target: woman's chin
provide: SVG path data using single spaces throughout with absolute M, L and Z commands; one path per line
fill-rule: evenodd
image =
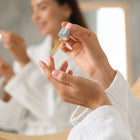
M 40 31 L 41 36 L 44 37 L 47 35 L 49 34 L 45 32 L 42 32 Z

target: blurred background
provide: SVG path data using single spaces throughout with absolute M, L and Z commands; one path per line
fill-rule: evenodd
M 140 75 L 140 45 L 139 47 L 140 41 L 140 1 L 138 0 L 79 0 L 79 4 L 88 23 L 89 28 L 96 33 L 98 37 L 103 49 L 106 53 L 113 68 L 120 70 L 129 82 L 132 85 Z M 32 22 L 31 19 L 31 15 L 30 0 L 0 0 L 0 30 L 7 30 L 19 34 L 25 38 L 27 47 L 37 44 L 42 42 L 43 38 L 39 34 L 38 30 Z M 10 54 L 2 47 L 2 43 L 0 43 L 0 53 L 6 62 L 12 65 L 13 60 Z

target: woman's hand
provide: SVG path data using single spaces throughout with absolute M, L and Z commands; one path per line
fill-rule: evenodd
M 1 31 L 2 37 L 2 39 L 4 43 L 4 47 L 11 52 L 12 55 L 15 59 L 20 65 L 22 67 L 24 67 L 30 60 L 26 52 L 26 48 L 24 39 L 21 37 L 15 34 L 5 31 Z
M 15 74 L 12 68 L 10 68 L 12 67 L 7 64 L 2 60 L 0 60 L 0 76 L 4 77 L 5 79 L 6 84 L 5 82 L 6 85 L 9 81 Z
M 66 41 L 72 48 L 72 50 L 68 49 L 63 41 L 63 43 L 61 43 L 60 48 L 74 60 L 87 74 L 92 80 L 96 82 L 104 88 L 102 89 L 105 89 L 109 87 L 115 76 L 116 72 L 113 70 L 108 62 L 107 58 L 102 49 L 95 34 L 92 32 L 84 28 L 74 24 L 69 24 L 71 25 L 67 28 L 70 30 L 71 34 L 71 36 L 77 40 L 76 42 L 70 38 L 67 40 Z M 64 27 L 68 24 L 66 22 L 64 23 L 62 23 L 62 27 Z
M 4 82 L 5 86 L 15 74 L 12 68 L 1 59 L 0 60 L 0 76 L 4 77 L 5 79 L 5 84 Z M 4 94 L 3 101 L 7 102 L 10 101 L 11 97 L 12 98 L 9 94 L 5 92 Z
M 106 105 L 111 105 L 111 104 L 106 94 L 102 88 L 96 83 L 92 81 L 82 78 L 74 76 L 72 76 L 70 72 L 67 75 L 65 72 L 61 71 L 53 70 L 52 72 L 52 68 L 54 68 L 54 64 L 53 59 L 49 62 L 49 65 L 47 65 L 43 62 L 41 60 L 40 65 L 44 71 L 48 79 L 52 84 L 59 95 L 62 101 L 67 102 L 74 104 L 75 104 L 90 108 L 91 109 L 95 109 L 101 106 Z

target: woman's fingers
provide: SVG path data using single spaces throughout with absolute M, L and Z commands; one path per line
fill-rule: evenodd
M 52 75 L 52 71 L 50 67 L 45 63 L 43 61 L 39 61 L 39 64 L 40 66 L 43 70 L 48 80 L 51 82 L 55 89 L 57 89 L 58 85 L 58 81 L 53 78 Z
M 68 74 L 73 75 L 73 71 L 71 69 L 70 71 L 69 69 Z
M 77 81 L 77 80 L 76 76 L 72 76 L 71 74 L 67 74 L 64 72 L 56 70 L 52 71 L 52 76 L 59 81 L 68 85 L 70 85 L 74 87 L 76 87 Z M 70 73 L 72 73 L 71 70 Z
M 81 40 L 80 41 L 85 43 L 86 45 L 89 41 L 89 38 L 92 38 L 94 35 L 95 34 L 87 29 L 85 29 L 85 28 L 75 24 L 70 24 L 68 27 L 69 31 L 70 30 L 72 37 L 73 37 L 77 40 Z M 62 22 L 62 27 L 64 27 L 69 23 L 65 22 L 63 24 Z
M 66 73 L 68 66 L 68 62 L 66 61 L 64 61 L 60 69 L 60 71 L 62 71 Z M 69 69 L 68 74 L 73 75 L 73 71 L 71 69 L 70 71 Z
M 0 60 L 0 76 L 4 76 L 6 81 L 6 79 L 8 79 L 14 75 L 14 72 L 11 67 L 2 60 Z
M 63 22 L 62 21 L 61 26 L 64 27 L 70 22 Z
M 2 34 L 2 38 L 5 42 L 16 41 L 18 38 L 18 41 L 23 41 L 23 38 L 20 36 L 10 32 L 6 31 L 2 31 L 1 34 Z
M 48 60 L 48 65 L 51 70 L 54 70 L 55 69 L 55 65 L 54 60 L 52 56 L 50 56 L 46 59 Z
M 4 43 L 4 46 L 8 49 L 9 49 L 15 46 L 22 46 L 24 43 L 24 39 L 21 37 L 13 33 L 8 32 L 6 31 L 2 31 L 2 39 Z
M 66 71 L 68 67 L 68 62 L 66 61 L 64 61 L 60 69 L 60 71 L 66 72 Z
M 78 43 L 70 37 L 69 36 L 69 40 L 68 38 L 65 42 L 74 49 L 75 45 L 74 44 Z
M 4 47 L 9 50 L 13 50 L 13 47 L 22 46 L 20 45 L 24 42 L 20 41 L 22 40 L 20 36 L 19 38 L 19 36 L 12 33 L 6 31 L 2 31 L 2 39 L 4 43 Z
M 59 47 L 60 47 L 61 50 L 68 55 L 70 55 L 71 51 L 69 48 L 68 49 L 65 42 L 62 42 Z
M 5 42 L 3 43 L 7 43 L 15 41 L 14 39 L 14 35 L 11 33 L 6 31 L 2 31 L 1 35 L 2 33 L 2 40 Z
M 52 72 L 50 68 L 48 68 L 50 67 L 46 65 L 48 64 L 46 64 L 42 61 L 40 61 L 39 64 L 41 68 L 42 68 L 47 78 L 51 83 L 54 87 L 60 96 L 61 100 L 64 101 L 64 97 L 66 100 L 65 96 L 66 97 L 68 96 L 65 94 L 69 93 L 73 93 L 73 87 L 72 87 L 69 85 L 63 82 L 58 80 L 52 76 Z M 71 74 L 72 74 L 72 71 L 68 72 Z
M 51 71 L 52 72 L 48 65 L 42 61 L 39 61 L 39 64 L 40 66 L 43 70 L 48 79 L 50 79 L 50 77 L 52 77 Z

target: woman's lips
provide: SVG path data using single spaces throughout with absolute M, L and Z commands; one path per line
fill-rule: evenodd
M 40 23 L 39 25 L 38 23 L 38 27 L 40 30 L 45 29 L 43 28 L 47 25 L 44 23 Z

